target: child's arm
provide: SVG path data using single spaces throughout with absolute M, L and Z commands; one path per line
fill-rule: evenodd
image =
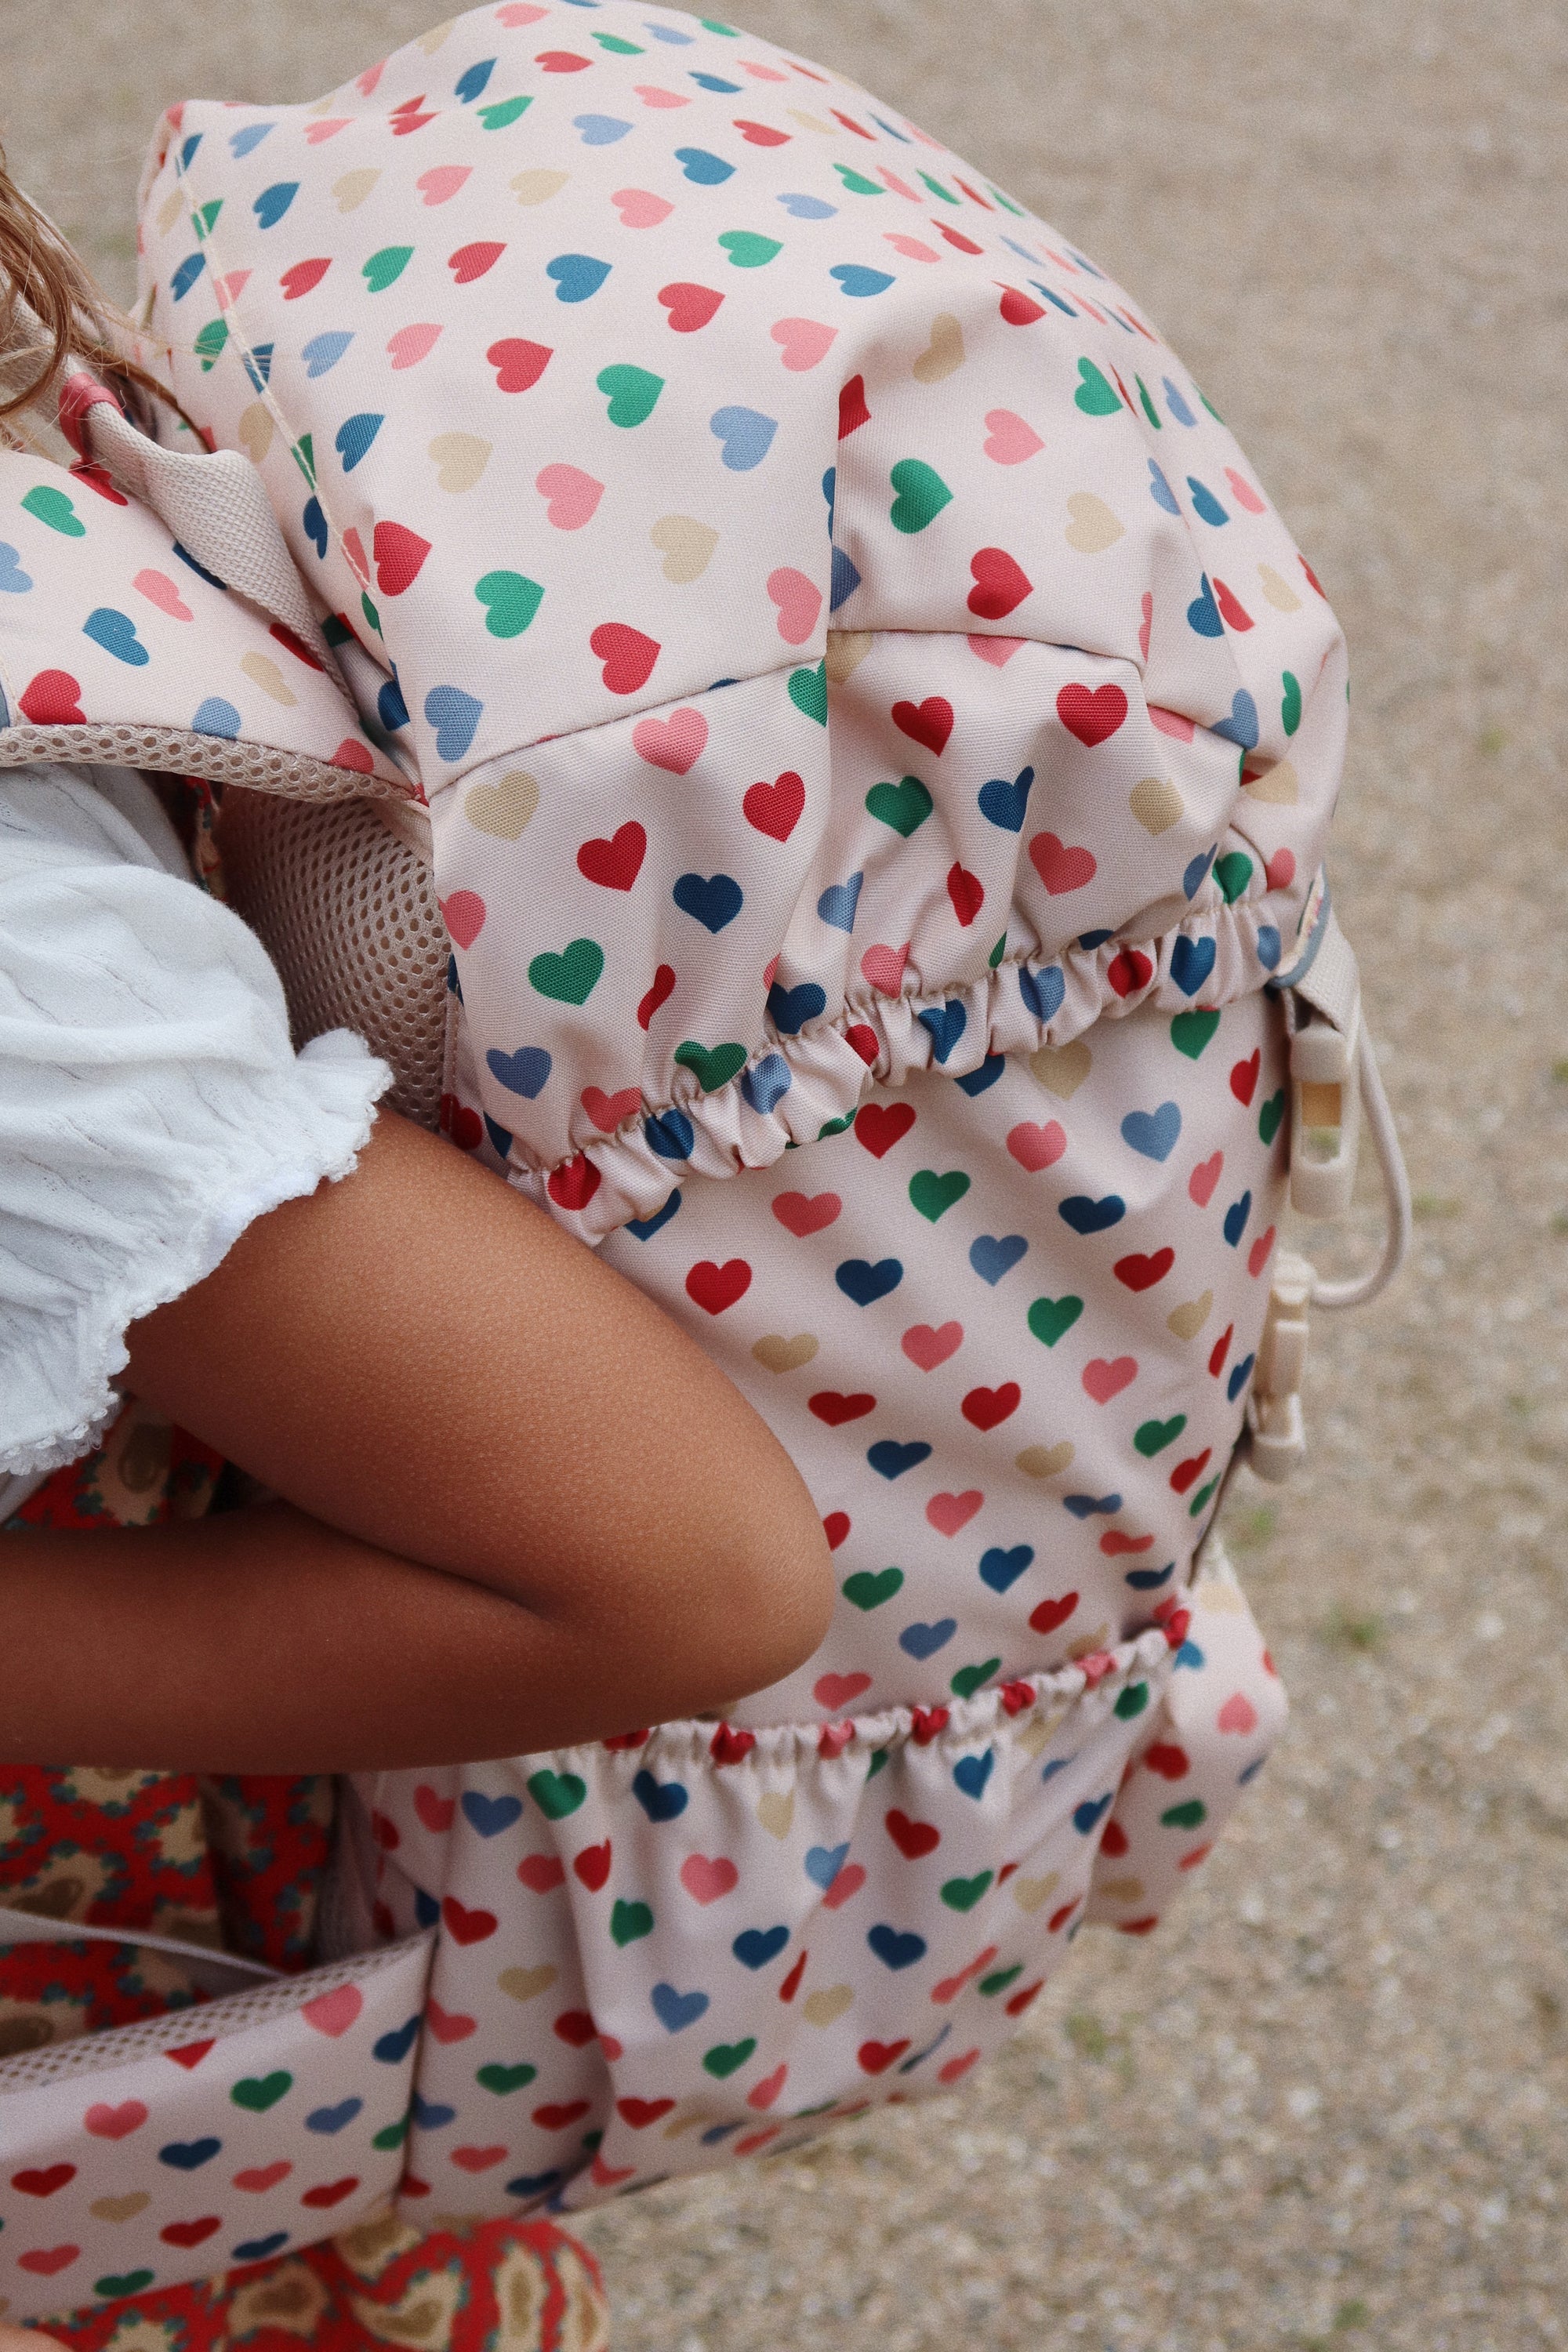
M 537 1749 L 719 1706 L 793 1670 L 821 1640 L 832 1598 L 828 1556 L 816 1508 L 786 1454 L 721 1371 L 648 1300 L 526 1202 L 445 1143 L 384 1112 L 354 1174 L 255 1221 L 209 1277 L 133 1328 L 128 1385 L 298 1505 L 156 1530 L 15 1537 L 3 1549 L 8 1662 L 0 1676 L 0 1750 L 25 1760 L 87 1754 L 105 1765 L 301 1770 L 454 1760 Z

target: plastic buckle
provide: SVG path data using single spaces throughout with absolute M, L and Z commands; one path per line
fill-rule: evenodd
M 1347 1030 L 1314 1014 L 1294 1034 L 1290 1055 L 1292 1101 L 1289 1199 L 1296 1212 L 1317 1221 L 1337 1220 L 1350 1212 L 1357 1163 L 1361 1125 L 1359 1070 L 1361 1013 L 1359 995 Z
M 1247 1412 L 1249 1437 L 1248 1460 L 1254 1474 L 1269 1484 L 1283 1482 L 1305 1457 L 1307 1449 L 1300 1391 L 1307 1360 L 1310 1305 L 1316 1281 L 1315 1270 L 1307 1259 L 1292 1252 L 1281 1251 L 1276 1258 L 1270 1297 Z

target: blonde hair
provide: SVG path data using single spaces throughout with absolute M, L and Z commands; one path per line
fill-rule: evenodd
M 171 405 L 177 405 L 156 378 L 128 355 L 125 346 L 135 331 L 108 299 L 68 243 L 13 182 L 0 148 L 0 356 L 34 362 L 17 389 L 0 384 L 0 421 L 37 404 L 49 393 L 73 357 L 82 359 L 106 376 L 137 387 Z

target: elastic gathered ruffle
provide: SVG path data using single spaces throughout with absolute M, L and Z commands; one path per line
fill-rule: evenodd
M 1296 927 L 1294 903 L 1260 898 L 1192 912 L 1172 929 L 1136 944 L 1118 934 L 1089 949 L 1075 943 L 1046 961 L 1008 958 L 980 980 L 947 990 L 884 996 L 868 988 L 851 992 L 838 1011 L 787 1035 L 770 1030 L 740 1072 L 708 1094 L 696 1083 L 664 1105 L 646 1106 L 612 1133 L 585 1139 L 574 1154 L 554 1165 L 519 1166 L 515 1142 L 509 1179 L 581 1239 L 597 1243 L 622 1227 L 655 1219 L 687 1174 L 717 1179 L 772 1166 L 789 1147 L 817 1140 L 825 1128 L 848 1125 L 871 1086 L 900 1086 L 911 1073 L 935 1067 L 962 1081 L 991 1057 L 1060 1049 L 1104 1017 L 1117 1019 L 1152 1005 L 1173 1015 L 1217 1008 L 1258 992 L 1278 967 Z

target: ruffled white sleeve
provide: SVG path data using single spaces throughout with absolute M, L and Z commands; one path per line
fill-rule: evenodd
M 0 1475 L 53 1468 L 75 1460 L 97 1440 L 120 1402 L 109 1384 L 127 1361 L 126 1328 L 207 1276 L 252 1219 L 353 1169 L 391 1074 L 351 1032 L 336 1031 L 293 1052 L 281 985 L 262 947 L 239 919 L 190 881 L 176 838 L 147 784 L 126 772 L 37 767 L 0 772 Z

